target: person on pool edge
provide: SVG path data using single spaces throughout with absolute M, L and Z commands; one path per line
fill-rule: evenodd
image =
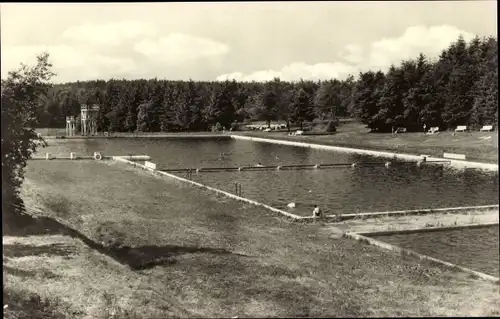
M 319 205 L 314 205 L 313 216 L 314 217 L 321 217 L 322 215 L 322 213 L 319 207 L 317 206 Z

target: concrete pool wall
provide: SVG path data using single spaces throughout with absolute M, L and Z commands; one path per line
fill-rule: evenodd
M 408 161 L 409 160 L 419 161 L 423 158 L 419 155 L 406 154 L 383 151 L 378 151 L 335 146 L 319 144 L 300 142 L 253 137 L 240 135 L 231 135 L 231 139 L 252 141 L 303 147 L 348 153 L 352 153 L 368 155 L 379 157 L 394 158 Z M 498 164 L 494 164 L 474 162 L 469 161 L 434 157 L 426 157 L 430 161 L 441 161 L 445 160 L 450 162 L 450 166 L 458 169 L 469 168 L 476 168 L 491 171 L 498 171 Z
M 178 134 L 173 133 L 169 134 L 129 134 L 106 136 L 76 136 L 64 137 L 64 139 L 102 139 L 137 138 L 151 138 L 174 139 L 214 139 L 225 140 L 229 139 L 253 141 L 285 145 L 311 148 L 348 153 L 364 154 L 378 157 L 393 158 L 409 161 L 418 161 L 422 159 L 421 155 L 398 153 L 387 151 L 378 151 L 370 150 L 310 143 L 273 139 L 254 137 L 235 134 L 186 134 Z M 489 171 L 498 171 L 498 164 L 474 162 L 463 160 L 438 157 L 426 157 L 430 161 L 441 161 L 445 160 L 449 162 L 451 167 L 458 169 L 471 168 L 481 169 Z M 61 139 L 60 137 L 52 136 L 44 136 L 45 139 Z
M 343 214 L 339 216 L 341 221 L 360 218 L 393 217 L 411 215 L 423 215 L 437 213 L 456 213 L 467 214 L 474 211 L 487 211 L 493 209 L 498 209 L 500 205 L 496 204 L 491 205 L 471 206 L 441 208 L 429 209 L 400 210 L 396 211 L 375 212 L 361 213 L 355 213 Z M 325 216 L 328 217 L 335 217 L 333 216 Z
M 429 256 L 421 254 L 411 250 L 407 249 L 394 245 L 369 237 L 367 237 L 358 233 L 348 232 L 344 233 L 344 237 L 353 239 L 359 241 L 365 242 L 371 245 L 381 248 L 399 253 L 417 257 L 421 260 L 427 260 L 439 264 L 471 274 L 485 280 L 491 281 L 496 283 L 500 283 L 500 278 L 493 276 L 464 267 L 451 263 Z
M 399 230 L 380 231 L 366 232 L 356 232 L 357 234 L 365 236 L 383 236 L 390 235 L 405 234 L 420 233 L 433 232 L 462 229 L 479 228 L 493 226 L 499 226 L 499 222 L 493 222 L 491 223 L 472 224 L 468 225 L 451 226 L 437 227 L 430 227 L 417 229 Z
M 499 278 L 445 261 L 407 249 L 378 240 L 364 235 L 376 235 L 401 233 L 423 232 L 427 231 L 479 227 L 489 226 L 485 224 L 482 225 L 472 225 L 452 227 L 434 227 L 430 229 L 409 230 L 368 233 L 363 233 L 347 232 L 343 233 L 344 237 L 360 241 L 388 250 L 394 251 L 399 253 L 417 257 L 421 260 L 426 260 L 468 273 L 484 280 L 492 281 L 496 283 L 500 282 Z M 163 172 L 139 163 L 131 161 L 123 157 L 115 156 L 113 160 L 140 168 L 153 174 L 168 177 L 182 182 L 218 193 L 231 198 L 257 206 L 260 206 L 267 209 L 281 214 L 296 221 L 316 220 L 315 218 L 298 216 L 287 212 L 253 200 L 232 194 L 228 192 L 186 179 L 169 173 Z M 439 211 L 450 211 L 465 210 L 473 208 L 473 207 L 441 209 Z M 487 206 L 479 206 L 479 208 L 485 208 L 499 205 L 489 205 Z M 384 212 L 387 217 L 390 212 Z M 365 216 L 371 214 L 366 212 Z M 491 225 L 498 225 L 498 223 L 494 223 Z M 396 213 L 401 213 L 401 210 Z
M 112 160 L 120 162 L 137 167 L 150 172 L 155 175 L 159 175 L 167 177 L 205 189 L 224 195 L 231 198 L 265 208 L 283 215 L 297 221 L 310 222 L 317 221 L 318 218 L 311 216 L 299 216 L 271 206 L 258 202 L 254 200 L 233 194 L 214 187 L 208 186 L 173 174 L 158 170 L 130 160 L 124 156 L 111 156 Z M 422 215 L 436 213 L 448 213 L 457 212 L 465 214 L 471 211 L 476 211 L 498 209 L 499 205 L 484 205 L 482 206 L 454 207 L 431 209 L 406 210 L 377 212 L 372 212 L 352 214 L 326 215 L 321 218 L 321 220 L 328 221 L 339 221 L 362 218 L 372 218 L 398 216 L 415 215 Z
M 215 188 L 183 178 L 179 176 L 154 169 L 138 163 L 129 160 L 119 156 L 112 157 L 113 160 L 137 167 L 152 173 L 153 174 L 168 177 L 192 185 L 215 192 L 237 200 L 252 204 L 253 205 L 260 206 L 272 211 L 279 213 L 294 220 L 298 220 L 302 218 L 301 217 L 287 212 L 253 200 L 243 197 Z

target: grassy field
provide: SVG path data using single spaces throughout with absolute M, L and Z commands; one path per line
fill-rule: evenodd
M 6 312 L 11 319 L 22 313 L 51 313 L 53 318 L 109 318 L 113 312 L 119 314 L 113 318 L 178 317 L 286 317 L 310 317 L 496 315 L 500 314 L 499 286 L 456 272 L 341 237 L 339 230 L 326 224 L 303 224 L 289 222 L 264 209 L 247 205 L 174 181 L 152 176 L 114 162 L 55 162 L 33 161 L 29 163 L 23 194 L 27 206 L 36 208 L 32 213 L 41 217 L 33 221 L 31 229 L 17 219 L 18 227 L 4 227 L 4 298 L 10 305 Z M 34 236 L 23 237 L 28 232 Z
M 260 132 L 256 131 L 248 132 L 244 132 L 243 134 L 263 137 L 315 143 L 330 145 L 385 151 L 392 151 L 411 154 L 426 154 L 434 156 L 442 156 L 443 152 L 466 154 L 467 160 L 490 163 L 498 163 L 498 132 L 469 132 L 453 134 L 452 132 L 443 132 L 433 135 L 426 135 L 422 133 L 402 133 L 398 134 L 384 133 L 371 133 L 362 124 L 355 122 L 340 123 L 337 133 L 328 135 L 320 135 L 290 136 L 285 132 Z M 479 137 L 487 137 L 488 135 L 491 139 L 482 139 Z

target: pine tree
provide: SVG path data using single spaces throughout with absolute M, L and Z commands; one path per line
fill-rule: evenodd
M 151 132 L 152 130 L 151 126 L 152 120 L 151 122 L 152 112 L 152 104 L 149 102 L 145 102 L 147 103 L 143 103 L 138 107 L 137 122 L 137 130 L 140 132 Z
M 469 124 L 476 128 L 479 128 L 483 125 L 492 125 L 498 122 L 498 46 L 496 38 L 488 38 L 483 40 L 481 47 L 481 61 L 477 66 L 479 74 L 482 74 L 479 79 L 475 82 L 471 92 L 474 101 L 471 113 Z
M 220 93 L 218 92 L 222 89 L 216 87 L 212 87 L 209 94 L 209 99 L 203 110 L 203 117 L 208 127 L 212 127 L 213 126 L 217 123 L 221 113 L 220 106 L 218 102 Z
M 126 113 L 123 106 L 120 103 L 124 83 L 120 81 L 114 81 L 108 84 L 107 92 L 104 105 L 105 105 L 104 110 L 109 111 L 105 115 L 108 121 L 108 130 L 113 131 L 118 131 L 118 132 L 123 130 Z
M 297 88 L 292 104 L 292 109 L 291 118 L 292 122 L 300 124 L 300 128 L 303 129 L 303 122 L 312 120 L 314 117 L 312 103 L 312 99 L 310 95 L 306 91 L 304 88 Z
M 405 72 L 405 76 L 410 81 L 407 93 L 403 100 L 404 109 L 403 120 L 407 129 L 415 131 L 421 131 L 424 123 L 422 113 L 425 109 L 427 104 L 426 96 L 430 90 L 429 85 L 425 77 L 429 75 L 431 66 L 428 61 L 426 56 L 421 53 L 415 62 L 414 67 L 412 66 L 410 70 L 406 69 Z
M 290 124 L 294 106 L 293 105 L 293 101 L 295 97 L 295 93 L 293 85 L 290 83 L 284 83 L 281 92 L 279 102 L 278 110 L 279 116 L 277 117 L 281 120 L 285 120 L 288 132 L 290 130 Z
M 340 82 L 340 91 L 339 95 L 340 103 L 337 107 L 335 111 L 337 116 L 344 117 L 350 115 L 348 111 L 352 102 L 352 97 L 354 89 L 355 81 L 354 77 L 351 75 L 349 75 L 346 80 Z
M 235 96 L 232 101 L 235 109 L 235 113 L 236 119 L 238 122 L 242 122 L 247 118 L 248 114 L 246 110 L 245 109 L 245 105 L 249 97 L 248 91 L 242 83 L 237 83 L 237 89 L 235 93 Z
M 173 83 L 169 83 L 166 88 L 163 99 L 163 116 L 161 120 L 161 131 L 175 131 L 179 129 L 175 123 L 176 105 L 179 94 L 180 94 L 178 85 Z
M 257 111 L 260 115 L 262 119 L 266 121 L 267 126 L 270 127 L 271 121 L 276 120 L 277 116 L 279 99 L 279 95 L 278 88 L 280 80 L 279 79 L 275 79 L 264 84 L 263 92 L 258 95 L 258 107 Z
M 161 122 L 161 118 L 163 118 L 164 107 L 163 106 L 164 95 L 165 85 L 164 81 L 160 81 L 154 78 L 150 83 L 149 87 L 151 88 L 149 98 L 149 102 L 151 106 L 148 119 L 149 121 L 149 129 L 154 132 L 160 131 Z
M 403 101 L 407 93 L 407 85 L 404 72 L 403 67 L 397 67 L 391 66 L 385 78 L 384 84 L 381 90 L 379 99 L 377 105 L 379 109 L 378 113 L 373 118 L 373 123 L 378 131 L 391 131 L 399 126 L 403 125 L 404 113 L 404 106 Z
M 471 93 L 472 87 L 475 81 L 473 72 L 471 72 L 472 68 L 467 50 L 467 45 L 462 36 L 456 42 L 452 44 L 448 50 L 447 59 L 449 59 L 449 64 L 452 65 L 451 70 L 448 70 L 448 80 L 444 86 L 442 92 L 444 99 L 444 105 L 441 116 L 447 128 L 453 128 L 458 125 L 465 125 L 468 121 L 473 104 L 473 99 Z
M 175 119 L 174 123 L 182 130 L 185 131 L 189 129 L 191 124 L 192 118 L 192 112 L 191 105 L 193 97 L 191 95 L 192 92 L 190 91 L 189 84 L 182 84 L 182 89 L 179 93 L 177 97 L 175 112 Z
M 235 112 L 234 107 L 232 103 L 231 88 L 229 81 L 225 81 L 221 86 L 220 90 L 215 91 L 215 93 L 212 97 L 211 102 L 212 113 L 212 117 L 215 117 L 216 123 L 220 123 L 224 128 L 229 128 L 235 117 Z
M 337 80 L 332 80 L 323 82 L 317 91 L 314 98 L 314 102 L 316 114 L 321 120 L 329 119 L 330 120 L 335 120 L 336 112 L 337 108 L 341 105 L 341 82 Z
M 498 83 L 498 73 L 497 69 L 492 70 L 480 78 L 476 83 L 473 89 L 474 102 L 471 114 L 470 122 L 473 127 L 479 128 L 483 125 L 492 125 L 498 122 L 498 85 L 492 85 L 492 83 Z
M 123 131 L 132 132 L 136 130 L 136 126 L 137 116 L 136 114 L 137 110 L 134 102 L 136 95 L 137 88 L 134 82 L 129 82 L 120 93 L 120 102 L 119 102 L 122 107 L 125 114 L 123 125 Z
M 364 73 L 360 73 L 359 79 L 354 87 L 353 91 L 351 107 L 348 113 L 352 114 L 372 130 L 377 130 L 378 128 L 373 120 L 374 116 L 380 112 L 377 104 L 381 96 L 385 78 L 385 75 L 380 71 L 377 72 L 369 71 Z

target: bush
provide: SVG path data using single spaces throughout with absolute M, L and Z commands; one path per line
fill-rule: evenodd
M 212 132 L 219 132 L 223 130 L 223 127 L 222 126 L 218 121 L 217 124 L 213 126 L 212 127 Z
M 1 112 L 2 134 L 1 142 L 2 160 L 2 210 L 4 215 L 6 211 L 13 212 L 10 206 L 18 202 L 20 191 L 24 177 L 24 170 L 28 160 L 40 145 L 45 146 L 43 139 L 39 138 L 33 128 L 38 124 L 35 114 L 36 110 L 44 103 L 48 90 L 52 86 L 48 79 L 55 74 L 50 71 L 51 65 L 48 61 L 48 52 L 37 56 L 37 64 L 32 67 L 22 64 L 20 69 L 10 72 L 7 78 L 1 81 Z
M 238 131 L 239 129 L 239 125 L 236 121 L 232 123 L 231 126 L 231 131 Z
M 325 132 L 329 133 L 333 133 L 336 132 L 336 126 L 334 121 L 329 121 L 326 126 L 325 128 Z

